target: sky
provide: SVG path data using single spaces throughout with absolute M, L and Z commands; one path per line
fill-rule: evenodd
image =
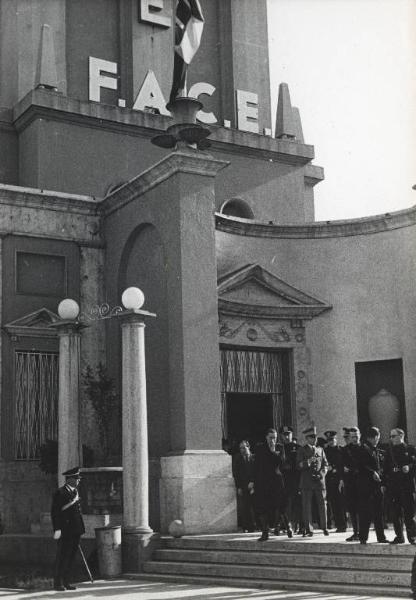
M 267 0 L 272 107 L 273 119 L 275 115 L 279 83 L 286 82 L 289 88 L 292 104 L 300 109 L 305 143 L 315 145 L 315 164 L 325 168 L 325 180 L 315 187 L 315 220 L 328 220 L 361 217 L 404 209 L 416 204 L 416 190 L 411 189 L 416 183 L 416 0 Z

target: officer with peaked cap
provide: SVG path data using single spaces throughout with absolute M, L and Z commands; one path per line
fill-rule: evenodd
M 359 513 L 359 537 L 361 545 L 367 543 L 371 521 L 373 521 L 378 543 L 388 543 L 384 532 L 383 511 L 382 470 L 384 459 L 384 451 L 377 447 L 380 439 L 380 430 L 376 427 L 370 427 L 367 432 L 366 439 L 362 444 L 358 456 L 358 489 L 359 499 L 358 503 Z
M 81 535 L 85 533 L 85 529 L 81 511 L 78 487 L 80 480 L 80 470 L 78 466 L 62 473 L 66 478 L 66 483 L 56 491 L 53 497 L 51 510 L 52 524 L 54 532 L 53 538 L 57 541 L 57 549 L 54 573 L 54 589 L 58 591 L 71 590 L 77 589 L 69 583 L 69 576 L 76 552 L 78 548 Z
M 343 467 L 342 458 L 342 449 L 337 443 L 337 432 L 333 430 L 328 430 L 324 432 L 326 443 L 324 448 L 326 457 L 328 461 L 328 470 L 326 476 L 327 502 L 328 504 L 328 529 L 330 526 L 330 522 L 333 518 L 337 532 L 346 532 L 345 498 L 339 487 Z
M 316 445 L 317 436 L 315 427 L 311 427 L 303 431 L 306 440 L 306 444 L 298 449 L 297 456 L 297 464 L 300 471 L 300 488 L 302 499 L 302 508 L 303 522 L 305 529 L 304 536 L 312 536 L 312 505 L 314 496 L 317 503 L 319 515 L 320 525 L 323 531 L 324 535 L 328 535 L 327 525 L 326 494 L 325 477 L 328 465 L 324 450 L 320 447 Z
M 344 428 L 346 444 L 342 449 L 343 467 L 343 471 L 340 483 L 340 490 L 344 492 L 346 501 L 346 508 L 350 518 L 353 530 L 352 535 L 345 539 L 348 541 L 359 541 L 358 524 L 358 500 L 359 496 L 358 481 L 358 476 L 359 470 L 358 459 L 361 435 L 358 427 L 352 427 L 348 428 Z
M 410 544 L 416 544 L 415 501 L 416 452 L 416 448 L 412 445 L 405 443 L 404 439 L 405 435 L 403 430 L 399 428 L 393 428 L 390 433 L 390 443 L 385 458 L 384 478 L 383 482 L 387 485 L 388 496 L 391 504 L 395 537 L 391 544 L 400 544 L 404 543 L 403 525 L 405 526 L 408 540 Z
M 301 516 L 301 506 L 299 490 L 299 471 L 297 468 L 296 460 L 299 444 L 293 440 L 293 428 L 289 426 L 280 426 L 279 431 L 284 448 L 285 459 L 282 466 L 282 470 L 284 481 L 286 500 L 286 516 L 289 523 L 287 527 L 288 531 L 292 531 L 292 527 L 296 529 L 296 526 L 300 526 Z

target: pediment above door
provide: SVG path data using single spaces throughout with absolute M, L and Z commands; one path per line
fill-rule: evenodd
M 293 286 L 257 264 L 248 264 L 221 277 L 218 281 L 219 312 L 223 314 L 241 316 L 286 319 L 311 319 L 332 308 L 329 304 Z

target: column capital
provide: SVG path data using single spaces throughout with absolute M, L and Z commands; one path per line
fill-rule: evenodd
M 117 318 L 121 319 L 121 327 L 133 324 L 141 325 L 139 324 L 145 325 L 145 319 L 150 318 L 155 318 L 157 315 L 148 311 L 143 310 L 139 309 L 135 309 L 131 310 L 124 310 L 116 314 Z
M 58 336 L 67 335 L 79 335 L 81 331 L 90 326 L 80 321 L 68 320 L 64 320 L 60 319 L 60 320 L 56 322 L 49 325 L 49 327 L 54 328 L 57 332 Z

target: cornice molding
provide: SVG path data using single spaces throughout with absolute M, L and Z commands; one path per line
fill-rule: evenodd
M 180 150 L 170 154 L 154 165 L 114 191 L 105 198 L 101 203 L 100 208 L 105 216 L 107 216 L 120 209 L 133 200 L 154 188 L 174 174 L 179 172 L 210 177 L 215 177 L 218 172 L 230 164 L 226 161 L 216 159 L 209 155 L 197 151 L 193 152 Z
M 97 216 L 99 207 L 100 200 L 90 196 L 84 196 L 54 191 L 3 184 L 0 183 L 0 204 L 38 209 L 47 209 L 52 211 Z
M 252 305 L 241 302 L 229 301 L 219 298 L 218 303 L 218 310 L 221 315 L 225 315 L 243 317 L 259 318 L 278 319 L 294 319 L 309 320 L 332 308 L 331 306 L 327 305 L 291 306 L 266 306 Z
M 52 91 L 37 89 L 29 92 L 13 109 L 13 121 L 17 131 L 23 131 L 34 119 L 45 118 L 73 122 L 91 127 L 96 127 L 149 138 L 158 133 L 164 132 L 172 123 L 172 118 L 145 112 L 99 103 L 77 100 Z M 213 149 L 234 154 L 241 154 L 288 164 L 299 165 L 307 165 L 314 157 L 314 147 L 294 140 L 276 139 L 270 136 L 227 128 L 217 125 L 212 125 L 210 139 Z
M 416 205 L 411 208 L 389 213 L 356 219 L 289 225 L 277 225 L 235 217 L 231 217 L 216 213 L 216 227 L 218 231 L 239 235 L 262 238 L 284 238 L 304 239 L 333 238 L 375 234 L 416 225 Z

